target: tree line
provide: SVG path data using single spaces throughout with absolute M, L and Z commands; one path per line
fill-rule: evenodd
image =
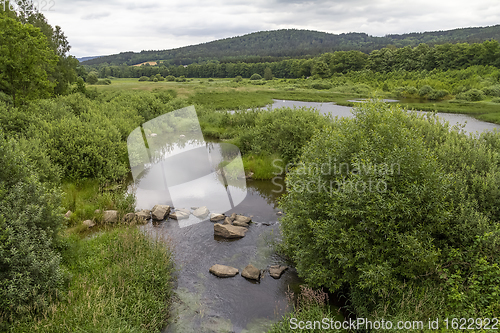
M 133 66 L 111 66 L 104 64 L 97 66 L 84 66 L 89 71 L 96 71 L 101 78 L 113 77 L 122 78 L 138 78 L 144 76 L 151 77 L 159 74 L 163 77 L 171 75 L 176 77 L 223 78 L 233 78 L 239 76 L 248 78 L 256 73 L 264 77 L 265 68 L 270 68 L 274 76 L 280 78 L 299 78 L 317 75 L 322 78 L 327 78 L 336 73 L 345 73 L 363 70 L 385 73 L 395 71 L 424 71 L 458 69 L 463 69 L 476 65 L 500 67 L 500 43 L 494 40 L 478 43 L 471 43 L 445 44 L 432 46 L 421 44 L 415 47 L 406 46 L 401 48 L 397 48 L 393 46 L 385 47 L 379 50 L 374 50 L 369 55 L 357 50 L 328 52 L 316 57 L 308 59 L 286 59 L 281 61 L 252 63 L 240 62 L 227 63 L 214 61 L 175 66 L 160 61 L 154 66 L 149 65 Z

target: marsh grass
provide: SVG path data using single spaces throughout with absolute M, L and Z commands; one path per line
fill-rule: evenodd
M 321 290 L 314 290 L 309 287 L 301 285 L 301 291 L 297 296 L 290 290 L 286 293 L 290 304 L 294 304 L 293 311 L 283 317 L 281 321 L 273 325 L 273 326 L 267 333 L 280 333 L 303 332 L 346 332 L 346 330 L 339 330 L 331 329 L 327 330 L 319 329 L 306 329 L 292 328 L 291 319 L 295 318 L 297 322 L 318 321 L 322 322 L 323 318 L 331 318 L 335 320 L 343 320 L 341 315 L 332 311 L 328 304 L 328 294 Z
M 280 174 L 280 169 L 275 167 L 274 161 L 278 160 L 282 161 L 279 155 L 275 154 L 269 155 L 258 155 L 250 154 L 242 157 L 245 173 L 253 172 L 255 174 L 251 177 L 254 179 L 261 180 L 268 180 Z
M 152 239 L 134 227 L 122 227 L 95 234 L 90 238 L 80 239 L 76 234 L 66 235 L 64 248 L 62 252 L 63 264 L 70 278 L 67 289 L 61 300 L 54 300 L 49 308 L 41 313 L 26 316 L 10 327 L 8 332 L 158 332 L 166 325 L 170 297 L 172 291 L 173 259 L 169 241 L 162 239 Z
M 100 215 L 95 213 L 96 210 L 118 210 L 120 216 L 134 211 L 135 197 L 131 194 L 124 193 L 125 182 L 119 183 L 111 187 L 107 187 L 101 186 L 98 180 L 90 180 L 75 182 L 67 182 L 62 185 L 63 195 L 62 204 L 65 212 L 71 209 L 72 213 L 67 225 L 70 227 L 79 225 L 82 221 L 94 219 L 95 222 L 100 222 Z

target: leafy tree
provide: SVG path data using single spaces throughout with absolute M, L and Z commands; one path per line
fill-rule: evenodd
M 58 60 L 54 69 L 48 72 L 50 80 L 56 84 L 54 90 L 54 94 L 67 94 L 71 83 L 75 82 L 77 77 L 76 73 L 76 69 L 79 64 L 78 60 L 74 57 L 69 55 L 70 45 L 60 26 L 51 27 L 44 15 L 36 9 L 32 0 L 18 0 L 16 7 L 19 9 L 17 15 L 19 21 L 24 24 L 30 24 L 39 29 L 46 37 L 49 43 L 49 46 L 57 56 Z
M 317 75 L 321 77 L 322 78 L 327 78 L 331 76 L 331 73 L 329 68 L 326 62 L 319 60 L 315 62 L 312 68 L 311 74 L 314 76 Z
M 87 76 L 87 83 L 92 85 L 97 83 L 99 79 L 98 78 L 98 73 L 94 71 L 91 71 Z
M 264 71 L 264 79 L 267 80 L 272 80 L 273 78 L 273 76 L 272 71 L 270 67 L 266 67 L 266 69 Z
M 55 84 L 49 81 L 48 76 L 48 72 L 53 72 L 57 61 L 57 56 L 49 47 L 46 37 L 37 29 L 30 24 L 23 24 L 9 17 L 5 14 L 0 13 L 0 61 L 0 90 L 6 94 L 11 96 L 14 104 L 17 105 L 28 99 L 49 97 L 53 92 Z

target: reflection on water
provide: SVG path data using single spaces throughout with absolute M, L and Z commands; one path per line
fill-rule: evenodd
M 278 193 L 279 188 L 276 184 L 284 185 L 282 180 L 276 180 L 274 184 L 268 181 L 256 181 L 248 180 L 248 195 L 238 206 L 230 210 L 226 214 L 236 213 L 252 217 L 253 222 L 244 238 L 234 240 L 222 239 L 214 236 L 213 223 L 207 220 L 181 228 L 178 221 L 170 220 L 158 223 L 149 223 L 142 227 L 144 231 L 153 235 L 157 234 L 168 235 L 174 247 L 177 272 L 176 300 L 172 307 L 171 312 L 176 321 L 168 326 L 163 332 L 264 332 L 275 322 L 281 319 L 284 314 L 291 310 L 286 295 L 289 286 L 296 287 L 301 283 L 294 269 L 287 270 L 280 279 L 275 280 L 266 273 L 259 283 L 250 281 L 241 276 L 242 270 L 250 263 L 260 269 L 267 269 L 270 265 L 287 264 L 273 250 L 272 244 L 279 236 L 278 210 L 276 201 L 282 193 Z M 215 264 L 228 265 L 239 269 L 240 274 L 232 278 L 221 279 L 209 273 L 209 268 Z M 146 190 L 137 189 L 137 199 L 148 207 L 149 193 L 145 196 Z M 156 194 L 168 202 L 168 197 Z
M 190 215 L 189 219 L 150 222 L 140 228 L 151 236 L 166 235 L 171 241 L 174 249 L 177 274 L 174 302 L 170 310 L 173 321 L 164 332 L 264 332 L 290 309 L 286 293 L 289 286 L 297 286 L 300 282 L 294 269 L 287 270 L 280 279 L 275 280 L 266 272 L 260 282 L 250 281 L 238 275 L 232 278 L 221 279 L 209 273 L 209 268 L 215 264 L 229 265 L 239 269 L 240 274 L 249 263 L 264 271 L 274 264 L 286 264 L 273 250 L 272 244 L 280 234 L 276 203 L 284 188 L 283 180 L 268 182 L 246 180 L 239 150 L 235 146 L 224 143 L 204 142 L 193 121 L 189 122 L 190 131 L 176 131 L 177 125 L 162 118 L 158 123 L 151 123 L 138 129 L 129 137 L 128 146 L 134 180 L 128 189 L 136 194 L 137 209 L 150 209 L 157 204 L 166 204 L 180 209 L 207 206 L 210 212 L 230 214 L 236 213 L 252 217 L 252 223 L 244 238 L 227 240 L 214 236 L 213 222 Z M 176 124 L 184 124 L 179 118 Z

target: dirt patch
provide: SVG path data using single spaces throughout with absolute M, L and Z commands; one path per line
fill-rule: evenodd
M 148 61 L 150 62 L 145 62 L 138 64 L 132 66 L 136 67 L 134 66 L 139 66 L 143 65 L 148 64 L 152 66 L 156 65 L 156 61 Z

